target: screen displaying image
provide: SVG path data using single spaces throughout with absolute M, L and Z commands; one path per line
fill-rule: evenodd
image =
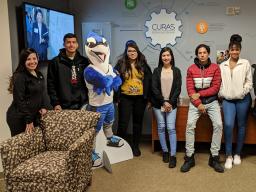
M 225 59 L 225 50 L 217 50 L 216 56 L 216 60 L 217 64 L 221 64 Z
M 63 46 L 63 38 L 66 33 L 74 33 L 74 17 L 73 15 L 49 9 L 32 4 L 24 3 L 24 15 L 25 37 L 25 41 L 26 47 L 34 48 L 38 52 L 40 61 L 49 60 L 58 55 L 59 51 Z

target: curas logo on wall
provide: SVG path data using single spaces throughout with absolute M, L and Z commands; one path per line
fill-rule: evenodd
M 172 12 L 170 14 L 166 12 L 166 9 L 161 9 L 160 13 L 158 14 L 154 12 L 150 15 L 152 20 L 146 21 L 145 25 L 148 29 L 146 33 L 146 37 L 151 38 L 151 44 L 155 46 L 159 44 L 161 48 L 165 47 L 167 44 L 171 44 L 173 47 L 176 43 L 176 38 L 181 37 L 182 33 L 179 29 L 182 24 L 180 20 L 176 20 L 176 13 Z

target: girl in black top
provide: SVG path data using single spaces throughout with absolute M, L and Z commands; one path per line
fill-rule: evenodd
M 182 83 L 180 70 L 175 66 L 175 62 L 173 52 L 169 47 L 165 47 L 160 51 L 158 67 L 154 69 L 152 80 L 152 98 L 151 98 L 153 109 L 157 122 L 158 130 L 158 134 L 163 153 L 163 162 L 168 163 L 170 168 L 174 168 L 176 165 L 176 148 L 177 144 L 176 129 L 175 125 L 176 121 L 177 105 L 177 101 L 181 91 L 181 85 Z M 165 131 L 167 128 L 170 146 L 168 150 Z
M 11 136 L 14 136 L 25 131 L 31 134 L 35 126 L 38 126 L 40 118 L 40 115 L 44 115 L 47 111 L 45 107 L 46 105 L 46 99 L 44 78 L 42 74 L 38 71 L 36 69 L 38 65 L 38 53 L 33 49 L 29 48 L 22 51 L 20 57 L 18 66 L 10 80 L 9 88 L 9 92 L 13 94 L 13 101 L 7 112 L 7 122 L 10 128 L 11 132 Z
M 117 134 L 121 137 L 126 138 L 126 131 L 129 125 L 129 120 L 132 115 L 133 123 L 132 122 L 133 129 L 132 141 L 131 143 L 134 156 L 140 156 L 141 154 L 139 147 L 140 139 L 142 131 L 142 127 L 143 121 L 144 111 L 147 104 L 150 100 L 151 87 L 151 83 L 152 73 L 150 68 L 146 61 L 145 57 L 140 51 L 137 45 L 133 40 L 128 40 L 126 44 L 125 50 L 118 61 L 115 69 L 119 72 L 122 79 L 122 84 L 117 98 L 114 98 L 119 102 L 118 106 L 119 114 L 118 127 Z

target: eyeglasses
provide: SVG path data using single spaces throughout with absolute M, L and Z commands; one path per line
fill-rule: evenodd
M 137 53 L 137 51 L 135 50 L 129 50 L 126 52 L 131 53 Z

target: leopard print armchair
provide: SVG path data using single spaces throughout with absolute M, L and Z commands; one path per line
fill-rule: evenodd
M 42 118 L 41 125 L 31 134 L 22 133 L 5 141 L 0 144 L 0 148 L 5 179 L 6 187 L 6 191 L 19 192 L 49 192 L 80 192 L 85 191 L 88 184 L 90 183 L 92 175 L 92 170 L 91 153 L 93 145 L 93 141 L 95 136 L 95 128 L 100 116 L 99 113 L 84 111 L 86 110 L 63 110 L 59 112 L 50 111 Z

